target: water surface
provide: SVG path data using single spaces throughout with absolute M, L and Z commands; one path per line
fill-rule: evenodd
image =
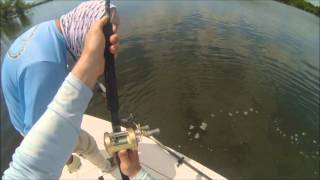
M 161 129 L 160 141 L 200 162 L 228 178 L 319 178 L 319 28 L 319 18 L 295 8 L 271 1 L 172 1 L 117 1 L 121 19 L 120 35 L 121 39 L 121 48 L 117 63 L 117 67 L 121 112 L 123 116 L 134 113 L 139 121 Z M 3 53 L 21 32 L 40 22 L 58 17 L 79 3 L 79 1 L 55 1 L 33 8 L 26 21 L 11 27 L 6 37 L 1 39 Z M 2 167 L 7 167 L 7 163 L 18 142 L 17 135 L 8 122 L 8 116 L 1 112 L 2 143 L 1 154 L 3 158 Z M 103 97 L 97 92 L 86 113 L 103 118 L 107 117 Z M 204 121 L 208 126 L 205 132 L 199 128 Z

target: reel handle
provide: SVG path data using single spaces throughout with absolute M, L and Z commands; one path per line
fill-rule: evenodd
M 158 136 L 160 133 L 160 129 L 158 128 L 150 130 L 147 131 L 144 131 L 144 134 L 143 135 L 147 137 L 152 136 Z

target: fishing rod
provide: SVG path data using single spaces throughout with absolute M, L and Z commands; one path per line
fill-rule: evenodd
M 135 127 L 135 134 L 136 138 L 137 136 L 139 137 L 137 141 L 142 141 L 142 136 L 144 136 L 148 138 L 154 142 L 159 146 L 165 151 L 166 151 L 172 156 L 177 159 L 177 163 L 178 161 L 177 167 L 178 167 L 182 164 L 184 164 L 196 172 L 203 177 L 209 180 L 212 180 L 212 178 L 211 178 L 203 172 L 185 160 L 185 158 L 169 148 L 163 144 L 158 140 L 154 137 L 154 135 L 158 135 L 160 132 L 160 131 L 157 127 L 157 129 L 150 130 L 150 127 L 148 125 L 142 126 L 138 123 L 135 122 L 135 116 L 131 113 L 129 117 L 128 118 L 124 118 L 123 117 L 122 122 L 125 122 L 131 126 Z M 110 146 L 105 148 L 107 149 L 107 150 L 109 153 L 113 153 L 110 151 L 114 151 L 115 148 Z M 111 142 L 110 138 L 106 140 Z M 133 140 L 136 144 L 136 140 L 135 138 Z
M 105 83 L 107 87 L 106 95 L 107 99 L 107 107 L 111 114 L 111 116 L 112 128 L 114 132 L 118 132 L 121 131 L 121 126 L 118 112 L 119 108 L 117 82 L 115 70 L 115 60 L 114 56 L 109 50 L 111 44 L 109 41 L 110 37 L 113 33 L 111 18 L 110 0 L 106 0 L 106 12 L 109 19 L 108 23 L 104 26 L 103 30 L 105 37 L 107 41 L 105 48 L 104 55 L 105 61 L 106 59 L 105 66 L 105 71 L 104 73 Z
M 111 44 L 109 41 L 110 37 L 113 33 L 111 18 L 110 0 L 106 0 L 106 14 L 109 19 L 108 23 L 104 26 L 103 30 L 105 37 L 107 41 L 105 48 L 104 55 L 105 61 L 105 69 L 104 73 L 105 85 L 107 86 L 106 90 L 105 88 L 107 100 L 107 108 L 111 114 L 111 120 L 113 133 L 106 132 L 104 135 L 104 141 L 105 147 L 108 153 L 116 156 L 118 151 L 125 149 L 137 149 L 138 142 L 141 141 L 143 135 L 151 139 L 162 148 L 168 152 L 178 160 L 178 165 L 183 163 L 201 175 L 209 180 L 211 180 L 211 178 L 193 166 L 176 153 L 165 146 L 159 141 L 152 137 L 152 135 L 159 134 L 160 130 L 158 129 L 150 130 L 149 126 L 140 127 L 140 125 L 136 126 L 136 130 L 129 128 L 125 131 L 121 131 L 121 121 L 119 117 L 119 106 L 118 95 L 117 82 L 115 70 L 115 59 L 109 50 Z M 123 180 L 129 180 L 129 177 L 122 173 L 120 167 L 119 167 L 122 179 Z M 104 90 L 103 85 L 99 84 L 102 91 Z M 119 162 L 117 155 L 116 157 L 117 161 Z
M 118 167 L 120 165 L 120 161 L 117 154 L 120 150 L 137 150 L 138 143 L 141 139 L 141 136 L 146 136 L 148 137 L 157 134 L 161 131 L 157 129 L 150 130 L 149 126 L 139 127 L 137 129 L 127 128 L 126 131 L 121 131 L 121 121 L 119 117 L 119 106 L 118 95 L 117 82 L 115 68 L 115 59 L 109 50 L 111 44 L 109 41 L 110 37 L 113 33 L 112 23 L 111 21 L 113 17 L 111 15 L 110 0 L 106 0 L 106 14 L 109 19 L 108 23 L 104 26 L 103 30 L 105 37 L 107 41 L 105 48 L 104 54 L 105 62 L 105 66 L 104 77 L 107 88 L 103 88 L 103 85 L 99 84 L 101 90 L 106 89 L 107 107 L 111 114 L 111 120 L 113 133 L 106 132 L 104 135 L 104 143 L 106 151 L 111 155 L 113 155 L 118 163 Z M 129 177 L 122 173 L 120 167 L 119 168 L 122 180 L 129 180 Z
M 118 97 L 117 82 L 115 70 L 115 59 L 113 54 L 111 54 L 110 50 L 111 42 L 109 42 L 110 38 L 110 37 L 113 33 L 113 26 L 111 20 L 111 15 L 110 0 L 106 0 L 105 9 L 106 15 L 107 15 L 109 19 L 107 24 L 103 27 L 103 31 L 106 39 L 106 44 L 104 53 L 105 63 L 105 68 L 104 75 L 105 83 L 107 86 L 106 96 L 107 98 L 107 109 L 110 111 L 111 115 L 111 120 L 113 133 L 121 132 L 121 125 L 119 117 L 119 112 L 118 114 L 119 106 Z M 119 168 L 121 174 L 122 180 L 129 180 L 129 177 L 123 174 L 121 171 L 120 167 Z M 115 156 L 118 162 L 120 161 L 119 160 L 117 156 L 117 154 L 115 154 Z M 119 166 L 121 165 L 118 163 L 118 167 Z
M 162 144 L 162 143 L 152 136 L 149 136 L 149 140 L 150 139 L 153 141 L 163 149 L 166 151 L 175 158 L 177 159 L 178 163 L 178 168 L 181 164 L 185 164 L 186 165 L 193 170 L 202 176 L 209 180 L 212 180 L 212 178 L 211 178 L 200 170 L 195 167 L 187 161 L 185 160 L 183 156 L 178 155 L 177 153 L 170 149 L 166 146 Z

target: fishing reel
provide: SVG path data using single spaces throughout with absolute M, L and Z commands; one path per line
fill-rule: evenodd
M 157 135 L 161 132 L 159 128 L 149 130 L 151 129 L 148 125 L 142 126 L 133 122 L 131 123 L 133 123 L 135 127 L 133 128 L 128 128 L 124 131 L 113 133 L 104 132 L 104 143 L 106 151 L 111 155 L 122 150 L 126 150 L 130 149 L 131 150 L 137 150 L 138 146 L 138 143 L 141 142 L 143 136 L 148 137 L 152 136 Z

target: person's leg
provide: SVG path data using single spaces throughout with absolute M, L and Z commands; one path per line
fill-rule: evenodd
M 113 169 L 113 168 L 110 162 L 103 156 L 98 148 L 98 147 L 95 140 L 94 139 L 90 134 L 85 131 L 81 129 L 80 135 L 76 146 L 74 150 L 74 153 L 76 153 L 80 155 L 82 157 L 88 160 L 103 171 L 109 171 Z

